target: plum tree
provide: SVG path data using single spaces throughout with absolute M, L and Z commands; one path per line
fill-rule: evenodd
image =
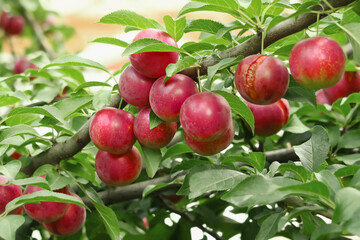
M 360 27 L 359 0 L 293 1 L 259 0 L 255 1 L 213 0 L 190 0 L 176 13 L 169 10 L 164 17 L 154 11 L 147 11 L 145 16 L 130 10 L 117 10 L 102 17 L 95 26 L 108 29 L 103 24 L 121 25 L 125 33 L 113 32 L 118 36 L 97 36 L 91 44 L 109 44 L 124 50 L 114 69 L 82 54 L 63 54 L 68 48 L 63 45 L 73 35 L 70 27 L 60 25 L 61 17 L 50 27 L 45 24 L 47 17 L 57 14 L 44 8 L 43 1 L 23 1 L 1 0 L 2 11 L 26 18 L 26 29 L 20 36 L 8 36 L 2 28 L 0 32 L 0 172 L 10 180 L 0 187 L 15 185 L 21 189 L 38 188 L 49 189 L 19 196 L 8 202 L 0 218 L 0 238 L 13 240 L 34 237 L 44 240 L 57 239 L 119 240 L 182 239 L 209 238 L 218 240 L 241 239 L 355 239 L 360 234 L 357 214 L 360 208 L 356 201 L 360 197 L 359 184 L 360 180 L 359 161 L 360 93 L 356 92 L 325 106 L 316 103 L 331 88 L 308 88 L 297 82 L 289 57 L 302 41 L 331 38 L 337 43 L 320 58 L 321 46 L 309 46 L 302 50 L 308 56 L 299 66 L 321 71 L 319 79 L 333 80 L 329 73 L 344 65 L 346 71 L 359 71 Z M 183 98 L 176 105 L 178 118 L 173 120 L 162 119 L 155 105 L 151 106 L 150 96 L 157 80 L 160 88 L 166 88 L 178 74 L 189 79 L 187 87 L 174 86 L 160 102 L 169 109 L 178 92 L 193 89 L 193 94 Z M 53 201 L 69 205 L 63 216 L 51 223 L 38 222 L 25 212 L 21 215 L 8 213 L 19 207 Z M 130 100 L 122 89 L 132 85 L 127 77 L 130 68 L 160 76 L 141 76 L 150 80 L 144 85 L 138 84 L 129 95 L 147 102 L 139 104 Z M 150 134 L 166 125 L 171 127 L 167 133 L 176 133 L 170 143 L 165 140 L 155 148 L 146 143 Z M 42 69 L 14 75 L 14 61 L 23 57 L 30 60 Z M 249 81 L 250 96 L 257 97 L 250 104 L 237 88 L 237 81 L 241 76 Z M 344 50 L 336 61 L 319 70 L 316 66 L 337 52 L 339 44 Z M 81 201 L 73 194 L 60 194 L 53 191 L 65 188 L 81 197 Z M 272 104 L 267 93 L 272 92 L 282 98 Z M 133 33 L 143 35 L 132 42 L 125 39 Z M 104 73 L 94 81 L 93 70 Z M 172 41 L 164 44 L 157 34 Z M 142 118 L 145 128 L 135 128 Z M 145 56 L 144 61 L 132 61 L 139 56 Z M 115 119 L 118 113 L 128 122 Z M 241 75 L 237 71 L 239 65 L 245 68 Z M 140 70 L 134 67 L 139 63 L 144 63 Z M 122 154 L 107 152 L 121 149 Z M 108 57 L 102 51 L 98 58 Z M 35 177 L 46 173 L 46 179 Z M 59 93 L 64 89 L 68 92 L 64 95 Z M 154 99 L 163 93 L 154 93 Z M 346 91 L 334 90 L 338 94 Z
M 289 56 L 289 65 L 291 73 L 296 81 L 308 88 L 315 89 L 328 88 L 336 84 L 341 78 L 345 70 L 346 57 L 340 45 L 333 39 L 326 37 L 317 37 L 313 38 L 305 39 L 296 44 L 292 49 Z
M 236 87 L 242 97 L 248 101 L 257 104 L 270 104 L 279 100 L 285 93 L 288 87 L 289 79 L 288 71 L 284 63 L 280 60 L 274 57 L 263 55 L 251 55 L 242 60 L 236 69 L 235 80 Z

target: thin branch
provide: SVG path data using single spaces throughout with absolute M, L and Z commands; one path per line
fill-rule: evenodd
M 290 35 L 298 32 L 308 27 L 317 21 L 317 13 L 305 13 L 295 18 L 291 18 L 281 22 L 268 31 L 264 40 L 264 48 L 279 40 Z M 261 50 L 261 35 L 257 34 L 252 37 L 246 41 L 234 47 L 218 53 L 218 55 L 221 59 L 233 57 L 242 56 L 241 55 L 245 57 L 249 55 L 259 53 Z M 216 64 L 218 62 L 212 57 L 208 55 L 200 64 L 200 75 L 206 75 L 208 67 Z M 345 6 L 355 1 L 355 0 L 333 0 L 328 2 L 334 7 L 332 8 L 337 8 Z M 197 67 L 193 67 L 185 69 L 180 73 L 182 73 L 196 79 L 197 75 Z M 325 12 L 331 9 L 326 5 L 322 5 Z M 320 15 L 320 18 L 323 18 L 328 15 Z M 313 10 L 321 10 L 322 8 L 319 7 Z
M 46 53 L 50 59 L 54 59 L 55 58 L 55 54 L 53 51 L 51 46 L 44 36 L 43 31 L 41 27 L 36 21 L 32 15 L 27 11 L 19 1 L 19 3 L 18 5 L 21 13 L 24 17 L 25 18 L 27 23 L 29 23 L 34 34 L 35 38 L 37 41 L 42 50 L 46 52 Z
M 193 225 L 201 229 L 202 231 L 207 233 L 213 237 L 217 240 L 225 240 L 217 234 L 217 233 L 206 227 L 203 224 L 197 220 L 196 219 L 194 220 L 185 212 L 181 211 L 181 210 L 173 206 L 172 206 L 162 199 L 160 197 L 160 200 L 166 209 L 181 216 L 184 219 Z
M 110 193 L 108 190 L 99 192 L 99 197 L 103 200 L 104 204 L 108 205 L 112 203 L 140 198 L 142 198 L 143 190 L 148 186 L 153 185 L 157 185 L 161 183 L 169 183 L 175 180 L 183 182 L 184 178 L 184 174 L 175 176 L 172 175 L 166 175 L 161 177 L 155 178 L 145 181 L 134 183 L 129 185 L 112 188 Z M 180 188 L 179 184 L 174 183 L 162 189 L 163 191 L 173 189 L 178 189 Z M 84 203 L 92 209 L 92 204 L 87 198 L 83 198 Z M 157 191 L 158 193 L 162 191 Z
M 104 191 L 100 191 L 98 194 L 105 204 L 108 204 L 135 199 L 137 198 L 141 198 L 144 190 L 147 186 L 160 184 L 161 183 L 169 183 L 174 181 L 179 182 L 183 182 L 185 173 L 187 172 L 183 171 L 175 176 L 171 175 L 167 175 L 157 178 L 152 179 L 145 181 L 139 182 L 124 186 L 112 188 L 111 191 L 106 190 Z M 281 163 L 286 162 L 290 160 L 294 161 L 299 160 L 298 156 L 294 152 L 293 147 L 288 149 L 283 149 L 271 151 L 265 153 L 266 159 L 269 162 L 277 161 Z M 172 183 L 163 188 L 156 190 L 149 195 L 154 196 L 159 194 L 162 192 L 172 189 L 177 190 L 182 186 L 178 183 Z M 91 203 L 87 199 L 83 199 L 86 204 L 91 208 Z

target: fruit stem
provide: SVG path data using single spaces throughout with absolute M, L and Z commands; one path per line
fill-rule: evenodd
M 200 94 L 203 90 L 201 85 L 200 76 L 200 68 L 197 68 L 197 73 L 198 83 L 198 87 Z
M 264 54 L 264 43 L 265 35 L 266 35 L 264 31 L 261 29 L 260 28 L 261 32 L 260 30 L 261 34 L 261 54 Z
M 316 33 L 316 37 L 320 36 L 319 35 L 319 24 L 320 16 L 320 12 L 317 12 L 317 18 Z
M 11 53 L 14 59 L 14 62 L 16 58 L 16 54 L 14 48 L 15 50 L 14 46 L 13 41 L 11 36 L 8 36 L 9 44 Z
M 123 98 L 121 96 L 121 99 L 118 107 L 120 110 L 123 102 Z

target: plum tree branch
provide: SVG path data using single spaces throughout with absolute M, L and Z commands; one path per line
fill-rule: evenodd
M 291 18 L 279 23 L 268 31 L 264 40 L 264 48 L 279 40 L 290 35 L 300 31 L 308 27 L 317 21 L 317 13 L 306 13 L 295 17 Z M 219 52 L 218 51 L 218 56 L 222 59 L 233 57 L 241 56 L 241 55 L 245 57 L 249 55 L 259 53 L 261 49 L 261 34 L 257 34 L 252 37 L 246 41 L 232 48 Z M 200 64 L 200 75 L 206 75 L 208 67 L 216 64 L 218 62 L 211 56 L 207 56 L 209 57 L 204 58 Z M 334 9 L 345 6 L 355 1 L 356 0 L 329 0 L 328 3 L 332 5 Z M 195 79 L 197 78 L 197 67 L 192 67 L 186 69 L 180 72 L 191 77 Z M 329 6 L 323 3 L 322 8 L 319 6 L 313 10 L 319 10 L 326 11 L 330 10 Z M 327 15 L 320 15 L 321 19 Z
M 181 216 L 184 219 L 193 225 L 201 229 L 202 231 L 207 233 L 213 237 L 217 240 L 223 240 L 223 238 L 218 235 L 218 234 L 202 224 L 199 220 L 195 219 L 193 220 L 188 214 L 173 206 L 172 206 L 162 199 L 160 199 L 165 208 L 166 209 Z
M 183 172 L 175 176 L 171 175 L 167 175 L 160 177 L 119 187 L 112 188 L 111 190 L 106 190 L 98 192 L 100 198 L 103 200 L 104 204 L 109 204 L 139 198 L 141 198 L 144 190 L 147 186 L 160 184 L 161 183 L 169 183 L 174 181 L 179 182 L 183 182 L 184 178 L 185 172 Z M 280 163 L 287 162 L 290 160 L 295 161 L 300 160 L 292 147 L 287 149 L 283 149 L 271 151 L 265 153 L 266 159 L 269 162 L 279 161 Z M 163 188 L 157 190 L 151 193 L 151 195 L 157 195 L 163 191 L 167 191 L 171 189 L 179 189 L 181 185 L 177 183 L 172 183 Z M 92 206 L 88 199 L 84 198 L 84 203 L 90 207 Z
M 89 132 L 88 131 L 91 120 L 88 120 L 78 132 L 70 138 L 64 142 L 58 143 L 53 146 L 49 149 L 31 158 L 31 163 L 21 170 L 30 176 L 36 169 L 38 167 L 45 164 L 57 164 L 62 160 L 73 156 L 77 153 L 90 142 Z M 306 13 L 301 15 L 296 18 L 290 18 L 280 23 L 268 31 L 264 40 L 265 47 L 283 38 L 306 28 L 317 21 L 317 14 L 313 13 Z M 261 46 L 261 35 L 257 34 L 246 41 L 234 47 L 217 53 L 222 58 L 226 58 L 240 56 L 246 56 L 260 52 Z M 200 64 L 200 74 L 205 75 L 207 72 L 207 68 L 218 63 L 210 56 L 202 60 Z M 335 8 L 343 7 L 355 1 L 356 0 L 329 0 L 328 2 Z M 194 67 L 190 67 L 182 71 L 182 73 L 196 79 L 198 68 Z M 112 97 L 110 106 L 118 107 L 120 100 L 120 96 L 116 95 Z M 328 6 L 324 4 L 323 9 L 325 11 L 329 10 Z M 324 15 L 319 16 L 324 18 Z

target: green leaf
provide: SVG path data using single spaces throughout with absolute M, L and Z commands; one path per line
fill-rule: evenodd
M 47 190 L 51 190 L 51 189 L 48 183 L 44 178 L 40 177 L 29 177 L 29 178 L 13 180 L 11 183 L 17 185 L 21 186 L 28 185 L 33 185 L 38 186 L 42 188 Z
M 243 56 L 239 56 L 239 57 L 226 58 L 221 60 L 221 61 L 216 64 L 212 66 L 208 67 L 208 81 L 211 81 L 217 72 L 217 71 L 228 68 L 229 67 L 238 64 L 243 58 Z
M 295 153 L 300 159 L 303 165 L 309 172 L 313 172 L 317 171 L 326 159 L 330 146 L 329 142 L 329 138 L 326 131 L 323 127 L 319 126 L 315 126 L 312 132 L 312 136 L 309 140 L 302 144 L 298 146 L 294 146 Z
M 303 133 L 310 130 L 307 126 L 303 124 L 299 118 L 298 119 L 297 115 L 293 114 L 292 116 L 287 123 L 282 129 L 282 130 L 287 131 L 293 133 Z
M 360 155 L 358 152 L 357 154 L 341 155 L 337 155 L 336 158 L 340 161 L 344 162 L 347 165 L 354 165 L 358 162 L 360 161 Z
M 284 163 L 279 166 L 277 171 L 281 172 L 284 175 L 285 172 L 290 172 L 295 174 L 297 178 L 303 182 L 306 182 L 311 176 L 311 174 L 302 166 L 298 166 L 292 163 Z
M 152 108 L 149 113 L 150 129 L 150 130 L 156 127 L 162 123 L 165 122 L 157 116 L 153 111 Z
M 0 107 L 11 105 L 12 105 L 20 101 L 20 99 L 16 97 L 7 95 L 1 95 L 0 100 Z
M 208 19 L 194 19 L 196 20 L 191 20 L 189 21 L 187 26 L 184 30 L 185 33 L 197 31 L 204 32 L 212 34 L 216 36 L 217 33 L 220 29 L 225 28 L 225 24 L 224 26 L 222 23 L 218 22 Z M 227 33 L 223 35 L 223 38 L 229 41 L 230 43 L 232 40 L 232 38 L 230 33 Z
M 221 12 L 229 14 L 235 17 L 236 18 L 240 18 L 241 16 L 236 10 L 232 8 L 222 7 L 217 5 L 213 5 L 199 2 L 190 2 L 188 3 L 182 7 L 183 8 L 179 11 L 178 16 L 179 17 L 185 14 L 193 12 L 202 11 L 208 11 Z
M 197 62 L 198 61 L 194 58 L 190 56 L 187 56 L 183 58 L 178 60 L 176 63 L 170 63 L 166 68 L 166 76 L 164 79 L 164 83 L 171 77 L 177 73 L 191 66 Z
M 168 148 L 163 157 L 163 160 L 176 156 L 180 154 L 192 152 L 194 151 L 186 144 L 176 144 Z
M 325 169 L 325 170 L 320 171 L 319 173 L 315 173 L 316 178 L 321 182 L 327 185 L 327 186 L 330 191 L 331 197 L 334 197 L 335 195 L 341 188 L 340 184 L 338 180 L 335 175 L 328 170 Z
M 99 37 L 101 38 L 97 38 L 94 40 L 90 42 L 93 43 L 103 43 L 117 46 L 125 48 L 129 45 L 128 43 L 119 39 L 111 37 Z
M 289 196 L 291 195 L 302 196 L 307 196 L 326 201 L 326 203 L 330 203 L 331 205 L 331 200 L 329 199 L 330 195 L 330 192 L 328 188 L 324 183 L 316 181 L 312 181 L 306 183 L 288 186 L 279 189 L 279 191 L 285 193 Z
M 49 64 L 43 67 L 42 69 L 44 69 L 55 66 L 75 66 L 88 67 L 98 69 L 108 73 L 111 75 L 111 74 L 107 68 L 101 64 L 96 62 L 92 60 L 86 59 L 76 55 L 64 55 L 66 56 L 62 56 L 56 59 Z
M 64 73 L 65 75 L 70 77 L 75 80 L 77 84 L 72 87 L 74 88 L 79 84 L 85 83 L 85 80 L 83 75 L 81 71 L 77 69 L 71 68 L 62 68 L 60 71 Z M 73 83 L 72 81 L 71 83 Z
M 352 22 L 354 23 L 350 23 L 343 26 L 343 27 L 348 30 L 347 35 L 351 43 L 353 48 L 353 52 L 354 60 L 360 63 L 360 32 L 358 31 L 360 27 L 360 23 L 356 22 Z
M 90 187 L 86 189 L 81 185 L 79 185 L 82 190 L 89 199 L 91 202 L 95 207 L 99 214 L 106 228 L 107 232 L 112 240 L 120 240 L 120 235 L 119 222 L 115 213 L 112 209 L 104 205 L 101 199 L 96 191 Z
M 340 139 L 338 144 L 338 148 L 352 149 L 353 148 L 360 147 L 360 141 L 359 134 L 360 136 L 360 131 L 359 129 L 357 130 L 352 130 L 345 133 Z
M 184 44 L 180 47 L 183 49 L 187 52 L 191 54 L 197 52 L 207 50 L 214 50 L 215 46 L 213 44 L 205 42 L 198 42 L 200 43 L 194 42 L 188 42 Z
M 261 15 L 262 7 L 262 1 L 260 0 L 252 0 L 250 5 L 247 9 L 255 16 L 259 16 Z
M 74 91 L 75 93 L 82 89 L 90 87 L 95 87 L 93 86 L 100 87 L 113 87 L 109 84 L 104 82 L 92 81 L 90 82 L 86 82 L 79 85 Z
M 119 10 L 106 15 L 100 19 L 100 23 L 111 24 L 117 24 L 125 26 L 130 26 L 139 29 L 156 28 L 156 27 L 153 22 L 149 19 L 148 19 L 143 16 L 136 13 L 132 11 L 126 10 Z
M 345 177 L 354 175 L 360 168 L 360 165 L 352 165 L 350 166 L 346 166 L 339 169 L 334 172 L 336 173 L 334 173 L 336 177 L 340 178 L 341 177 Z
M 164 23 L 168 34 L 174 38 L 176 40 L 174 41 L 179 41 L 183 35 L 184 34 L 184 30 L 186 26 L 186 18 L 184 17 L 174 20 L 171 16 L 167 15 L 166 14 L 163 18 Z
M 277 226 L 278 228 L 278 223 L 280 219 L 284 214 L 285 213 L 275 213 L 273 214 L 272 214 L 265 219 L 261 225 L 260 229 L 257 235 L 256 236 L 255 240 L 267 240 L 274 236 L 278 231 Z
M 240 98 L 227 92 L 223 91 L 212 91 L 224 97 L 228 102 L 231 108 L 232 112 L 240 115 L 250 127 L 252 132 L 254 131 L 254 117 L 251 111 L 247 105 L 240 100 Z
M 101 89 L 94 94 L 92 104 L 95 109 L 98 110 L 102 109 L 105 106 L 109 105 L 111 100 L 112 90 L 110 89 Z
M 86 106 L 91 103 L 92 99 L 92 96 L 87 95 L 87 96 L 72 97 L 72 98 L 65 99 L 54 104 L 54 106 L 58 108 L 59 110 L 65 118 L 69 117 L 72 113 L 76 112 L 82 109 Z
M 311 212 L 324 211 L 324 208 L 314 205 L 316 206 L 309 206 L 297 207 L 295 208 L 285 216 L 284 216 L 279 220 L 278 227 L 278 231 L 280 231 L 284 228 L 285 224 L 291 220 L 291 219 L 295 218 L 301 214 L 305 212 Z
M 18 107 L 13 109 L 8 115 L 9 116 L 13 116 L 21 114 L 25 114 L 30 113 L 42 115 L 49 117 L 58 121 L 64 124 L 65 124 L 64 116 L 61 113 L 56 107 L 52 106 L 45 106 L 41 107 Z
M 165 188 L 171 184 L 169 183 L 159 183 L 161 184 L 153 185 L 149 185 L 145 187 L 142 195 L 143 198 L 148 196 L 155 191 L 157 191 L 157 190 Z
M 239 207 L 252 207 L 256 205 L 264 205 L 273 203 L 281 200 L 285 198 L 287 193 L 279 191 L 280 188 L 300 183 L 299 182 L 288 178 L 280 177 L 276 177 L 272 178 L 267 176 L 257 175 L 251 175 L 239 183 L 236 187 L 232 189 L 228 192 L 223 195 L 221 199 L 225 200 Z
M 16 125 L 12 127 L 3 129 L 1 129 L 0 136 L 0 142 L 2 142 L 4 140 L 13 136 L 20 135 L 25 135 L 39 136 L 39 134 L 33 128 L 28 125 L 24 125 L 20 124 L 22 125 Z
M 258 170 L 260 172 L 262 172 L 265 166 L 266 161 L 266 157 L 264 153 L 262 152 L 250 152 L 248 157 L 241 154 L 232 155 L 227 157 L 222 161 L 225 162 L 240 162 L 248 164 L 252 166 Z
M 236 170 L 232 169 L 228 167 L 217 165 L 205 165 L 201 166 L 196 166 L 190 170 L 190 171 L 186 176 L 183 184 L 177 194 L 182 195 L 186 195 L 188 194 L 191 199 L 198 197 L 207 192 L 212 191 L 220 191 L 230 189 L 237 185 L 241 181 L 246 178 L 246 175 Z
M 25 223 L 25 217 L 21 215 L 8 215 L 4 217 L 0 217 L 0 227 L 1 231 L 0 232 L 0 236 L 2 239 L 11 240 L 15 240 L 16 238 L 16 231 L 19 227 Z
M 154 177 L 154 176 L 157 171 L 159 166 L 162 159 L 162 157 L 160 149 L 152 149 L 141 145 L 142 153 L 143 151 L 145 165 L 147 174 L 150 178 Z
M 304 87 L 295 81 L 291 75 L 288 88 L 284 96 L 286 99 L 297 102 L 306 102 L 311 104 L 314 106 L 316 106 L 316 100 L 315 91 Z
M 122 56 L 128 56 L 136 53 L 149 52 L 184 52 L 184 50 L 168 44 L 157 39 L 143 38 L 144 39 L 139 39 L 133 42 L 126 48 L 122 54 Z
M 340 227 L 339 225 L 332 223 L 328 224 L 325 224 L 321 225 L 315 229 L 311 236 L 311 240 L 317 240 L 332 239 L 336 239 L 336 237 L 341 235 L 342 231 L 341 225 Z
M 0 165 L 0 172 L 6 176 L 9 180 L 15 179 L 16 176 L 19 171 L 20 171 L 21 167 L 21 161 L 15 160 L 13 160 L 4 165 Z
M 7 213 L 20 206 L 30 203 L 38 203 L 42 201 L 55 202 L 59 202 L 70 203 L 80 205 L 86 208 L 87 208 L 82 201 L 77 198 L 73 196 L 61 193 L 51 191 L 47 190 L 39 190 L 41 191 L 34 192 L 30 194 L 26 194 L 14 199 L 6 205 L 6 211 Z
M 98 212 L 102 220 L 103 221 L 108 233 L 112 240 L 120 240 L 120 230 L 118 225 L 118 221 L 115 213 L 112 209 L 102 204 L 95 202 L 93 202 L 94 205 Z
M 206 3 L 214 5 L 228 8 L 233 9 L 238 9 L 239 7 L 239 3 L 235 0 L 192 0 L 198 2 Z
M 342 225 L 344 230 L 348 230 L 351 234 L 360 235 L 360 223 L 358 219 L 358 215 L 360 212 L 360 201 L 357 200 L 360 199 L 360 191 L 354 188 L 346 187 L 337 192 L 336 197 L 336 207 L 333 216 L 333 223 L 338 223 Z

